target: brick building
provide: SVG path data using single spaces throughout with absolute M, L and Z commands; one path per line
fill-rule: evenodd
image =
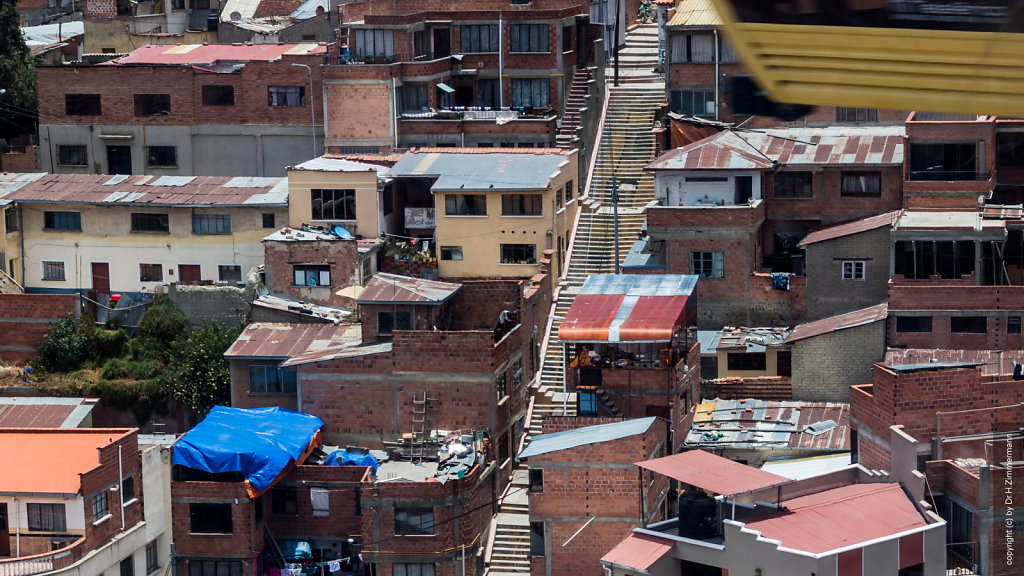
M 632 462 L 662 457 L 669 450 L 667 421 L 654 417 L 626 420 L 602 418 L 556 418 L 545 418 L 543 433 L 532 438 L 518 458 L 527 462 L 529 478 L 529 502 L 531 537 L 531 575 L 540 576 L 551 574 L 600 575 L 602 570 L 598 561 L 603 554 L 628 534 L 638 520 L 645 525 L 667 519 L 668 484 L 665 477 L 641 471 L 638 477 Z
M 907 458 L 916 456 L 917 470 L 927 472 L 930 486 L 936 497 L 936 509 L 948 523 L 950 566 L 965 566 L 983 574 L 1017 574 L 1017 570 L 1007 562 L 1008 547 L 1006 518 L 1014 518 L 1019 507 L 1021 489 L 1011 481 L 1007 489 L 1008 463 L 1019 460 L 1019 431 L 1024 391 L 1007 375 L 983 375 L 979 364 L 970 362 L 930 362 L 922 364 L 898 365 L 875 365 L 872 383 L 853 387 L 851 394 L 851 422 L 855 431 L 856 456 L 863 465 L 875 468 L 894 467 L 891 439 L 886 431 L 889 426 L 899 425 L 902 433 L 918 441 Z
M 225 45 L 145 45 L 126 55 L 102 63 L 38 67 L 37 74 L 40 122 L 40 167 L 49 172 L 164 175 L 283 176 L 286 168 L 319 155 L 323 125 L 320 66 L 328 49 L 321 44 L 297 44 Z
M 431 146 L 508 146 L 553 147 L 559 116 L 580 104 L 567 105 L 570 87 L 574 84 L 586 95 L 589 75 L 585 67 L 594 63 L 594 43 L 602 32 L 589 24 L 588 4 L 579 0 L 537 0 L 527 6 L 487 0 L 446 2 L 431 0 L 407 6 L 381 0 L 367 0 L 341 4 L 339 45 L 326 72 L 327 150 L 349 152 L 364 148 Z
M 69 294 L 65 295 L 7 293 L 0 290 L 0 331 L 0 361 L 10 364 L 25 362 L 35 354 L 35 350 L 52 324 L 65 317 L 76 317 L 81 310 L 78 296 Z

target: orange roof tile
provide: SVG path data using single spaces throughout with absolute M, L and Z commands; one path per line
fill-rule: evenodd
M 98 450 L 132 433 L 129 429 L 0 429 L 0 460 L 5 464 L 0 467 L 0 492 L 11 493 L 76 494 L 81 488 L 80 475 L 100 466 Z

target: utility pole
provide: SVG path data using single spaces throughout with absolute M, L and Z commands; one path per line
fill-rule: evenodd
M 292 63 L 292 66 L 297 67 L 302 67 L 306 68 L 309 76 L 310 92 L 308 96 L 311 113 L 311 129 L 313 152 L 312 158 L 317 158 L 318 154 L 317 153 L 316 138 L 315 103 L 316 97 L 313 91 L 313 77 L 312 68 L 306 64 L 296 63 Z
M 618 209 L 619 199 L 619 195 L 617 177 L 613 164 L 611 199 L 613 208 L 613 237 L 614 245 L 613 256 L 615 265 L 614 270 L 614 274 L 620 274 L 619 239 L 619 213 Z
M 619 46 L 618 39 L 620 27 L 621 12 L 620 8 L 624 0 L 613 0 L 616 2 L 615 9 L 615 16 L 613 36 L 614 79 L 613 84 L 617 88 L 619 85 Z

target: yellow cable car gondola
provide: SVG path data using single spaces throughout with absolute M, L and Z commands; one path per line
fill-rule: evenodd
M 727 37 L 768 98 L 785 103 L 913 110 L 951 113 L 1024 117 L 1024 33 L 1024 0 L 714 0 Z

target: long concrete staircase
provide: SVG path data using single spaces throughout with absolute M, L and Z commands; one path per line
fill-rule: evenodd
M 655 72 L 658 56 L 657 25 L 639 26 L 627 34 L 625 47 L 620 49 L 619 86 L 613 86 L 614 71 L 610 67 L 606 72 L 608 88 L 607 105 L 595 160 L 588 179 L 588 189 L 570 249 L 565 276 L 559 287 L 554 312 L 549 322 L 541 371 L 534 384 L 532 415 L 526 430 L 527 439 L 540 433 L 544 416 L 576 415 L 576 394 L 563 392 L 565 370 L 562 347 L 557 340 L 558 328 L 587 276 L 599 273 L 614 273 L 617 259 L 622 260 L 638 237 L 644 222 L 646 206 L 654 200 L 653 176 L 644 172 L 643 167 L 655 159 L 657 149 L 653 127 L 657 110 L 664 100 L 664 78 Z M 507 576 L 529 572 L 530 533 L 528 499 L 528 473 L 523 463 L 513 471 L 511 484 L 503 499 L 492 530 L 491 546 L 486 561 L 489 576 Z M 612 201 L 613 176 L 618 188 L 619 251 L 615 253 L 614 208 Z

